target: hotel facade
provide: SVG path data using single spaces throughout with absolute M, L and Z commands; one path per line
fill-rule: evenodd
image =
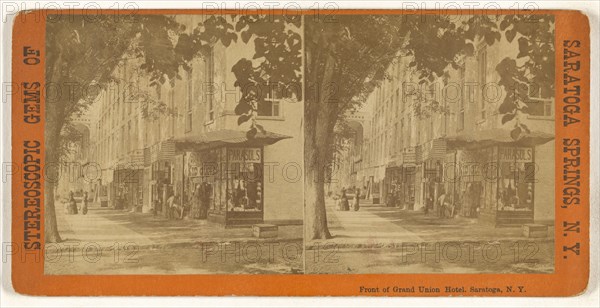
M 521 118 L 535 137 L 513 140 L 510 133 L 514 127 L 514 120 L 503 124 L 498 109 L 506 95 L 506 90 L 498 85 L 499 77 L 495 67 L 506 57 L 517 58 L 516 38 L 512 44 L 502 40 L 490 46 L 482 42 L 475 44 L 475 55 L 465 58 L 459 69 L 448 68 L 446 76 L 422 82 L 410 66 L 411 57 L 399 55 L 387 70 L 388 78 L 370 95 L 360 113 L 360 120 L 349 118 L 356 133 L 343 155 L 337 187 L 359 187 L 367 198 L 377 203 L 409 210 L 436 210 L 438 197 L 444 193 L 461 216 L 474 217 L 500 226 L 533 222 L 554 223 L 554 98 L 541 98 L 539 87 L 530 86 L 526 112 Z
M 214 44 L 210 50 L 194 60 L 189 71 L 180 68 L 181 79 L 167 80 L 163 83 L 151 84 L 148 77 L 140 70 L 139 60 L 123 58 L 114 73 L 115 81 L 103 91 L 87 113 L 90 119 L 88 152 L 85 164 L 96 166 L 87 168 L 88 189 L 103 207 L 127 208 L 144 213 L 155 212 L 166 215 L 167 197 L 175 194 L 184 205 L 191 203 L 196 189 L 201 189 L 209 205 L 208 219 L 226 226 L 247 225 L 263 222 L 278 224 L 301 224 L 303 217 L 303 152 L 302 131 L 303 101 L 295 99 L 280 99 L 276 86 L 259 105 L 257 120 L 267 131 L 248 139 L 249 122 L 238 125 L 238 116 L 234 111 L 240 97 L 240 89 L 234 86 L 235 77 L 230 68 L 241 58 L 252 59 L 254 50 L 251 42 L 245 44 L 240 41 L 226 47 L 219 43 Z M 177 19 L 192 30 L 202 16 L 182 15 Z

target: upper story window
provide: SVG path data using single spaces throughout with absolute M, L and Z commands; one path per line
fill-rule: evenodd
M 553 102 L 554 102 L 552 98 L 544 98 L 541 94 L 542 90 L 540 86 L 534 84 L 528 85 L 528 95 L 529 99 L 526 103 L 527 107 L 527 114 L 534 116 L 540 116 L 549 117 L 553 116 Z
M 175 104 L 175 91 L 174 87 L 170 87 L 168 91 L 169 106 L 170 122 L 170 133 L 174 135 L 175 129 L 175 121 L 178 113 L 177 112 L 177 108 Z
M 214 52 L 214 48 L 209 48 L 211 49 L 207 52 L 206 61 L 206 74 L 207 78 L 206 79 L 207 83 L 206 87 L 207 91 L 206 95 L 207 101 L 207 119 L 209 122 L 214 120 L 215 116 L 214 111 L 214 100 L 216 88 L 215 85 L 215 65 Z
M 257 112 L 258 116 L 277 117 L 282 117 L 281 106 L 281 101 L 282 103 L 281 94 L 281 88 L 278 86 L 273 86 L 269 85 L 266 90 L 267 92 L 264 100 L 258 104 L 258 110 Z
M 185 131 L 188 132 L 192 130 L 192 113 L 193 97 L 194 99 L 193 92 L 193 83 L 192 72 L 188 70 L 187 75 L 186 85 L 187 91 L 186 112 L 185 115 Z
M 487 82 L 487 51 L 486 47 L 482 47 L 479 51 L 477 56 L 478 70 L 478 87 L 480 94 L 480 101 L 481 119 L 486 119 L 486 108 L 484 88 Z

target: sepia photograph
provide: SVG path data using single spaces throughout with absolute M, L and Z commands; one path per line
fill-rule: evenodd
M 46 30 L 46 82 L 56 90 L 48 89 L 45 131 L 46 161 L 53 175 L 45 182 L 45 273 L 51 275 L 198 274 L 303 274 L 303 120 L 302 21 L 300 17 L 264 15 L 107 15 L 63 16 L 50 18 Z
M 554 15 L 451 15 L 433 14 L 373 15 L 338 15 L 333 22 L 305 18 L 306 93 L 305 98 L 305 236 L 306 274 L 457 273 L 554 273 L 555 178 L 554 115 L 555 49 Z M 415 294 L 414 286 L 401 291 Z
M 360 10 L 355 3 L 337 7 L 337 2 L 262 4 L 239 2 L 179 4 L 98 3 L 101 9 L 5 6 L 9 47 L 4 46 L 10 80 L 4 85 L 3 130 L 5 152 L 3 196 L 3 290 L 27 301 L 33 298 L 82 301 L 79 296 L 111 298 L 133 304 L 139 295 L 159 306 L 183 303 L 170 297 L 220 305 L 243 305 L 267 298 L 270 304 L 334 303 L 337 299 L 354 306 L 374 302 L 398 306 L 422 305 L 425 297 L 443 304 L 480 304 L 480 297 L 496 297 L 497 303 L 541 304 L 540 297 L 552 297 L 553 305 L 594 297 L 597 244 L 595 144 L 597 89 L 589 87 L 596 79 L 597 11 L 572 3 L 540 10 L 518 3 L 480 9 L 446 3 L 381 3 Z

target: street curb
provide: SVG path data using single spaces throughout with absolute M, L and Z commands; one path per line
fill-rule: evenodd
M 245 244 L 249 244 L 282 243 L 302 242 L 304 240 L 301 238 L 288 238 L 282 239 L 271 238 L 267 239 L 252 239 L 238 240 L 208 241 L 203 241 L 181 242 L 161 244 L 153 244 L 137 246 L 141 249 L 148 249 L 157 250 L 171 248 L 179 248 L 188 246 L 209 245 L 218 245 Z
M 383 243 L 336 243 L 334 239 L 324 240 L 321 242 L 317 242 L 307 243 L 305 246 L 305 250 L 327 249 L 393 249 L 406 247 L 407 244 L 417 244 L 421 245 L 436 244 L 448 244 L 452 243 L 469 244 L 480 244 L 484 243 L 489 244 L 504 242 L 524 242 L 547 243 L 554 243 L 554 238 L 509 238 L 505 239 L 492 239 L 470 240 L 442 240 L 438 241 L 429 239 L 416 242 L 414 241 Z
M 171 248 L 183 248 L 187 246 L 192 249 L 195 248 L 200 248 L 194 246 L 201 246 L 208 245 L 212 246 L 217 245 L 227 245 L 238 244 L 242 245 L 247 244 L 260 244 L 283 243 L 303 242 L 303 238 L 285 238 L 281 239 L 273 238 L 266 238 L 264 239 L 223 240 L 221 241 L 214 240 L 204 241 L 185 241 L 172 243 L 156 244 L 135 245 L 135 243 L 131 242 L 123 243 L 120 245 L 120 249 L 126 249 L 126 247 L 131 247 L 140 250 L 163 250 Z M 85 245 L 81 245 L 81 243 L 93 243 L 93 241 L 67 241 L 69 242 L 55 243 L 48 243 L 59 246 L 60 249 L 53 249 L 52 252 L 72 252 L 81 251 Z M 101 249 L 114 248 L 114 244 L 107 246 L 103 246 L 99 244 Z M 60 244 L 72 244 L 74 243 L 80 243 L 75 248 L 70 245 L 65 246 Z

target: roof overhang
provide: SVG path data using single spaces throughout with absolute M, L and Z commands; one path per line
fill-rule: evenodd
M 291 136 L 284 135 L 271 132 L 259 132 L 252 137 L 249 137 L 246 131 L 233 130 L 229 129 L 224 129 L 204 133 L 185 136 L 174 139 L 176 151 L 182 152 L 199 151 L 232 145 L 234 146 L 255 147 L 271 145 L 281 140 L 292 138 Z
M 524 133 L 517 139 L 513 139 L 509 130 L 505 129 L 488 129 L 486 130 L 473 131 L 445 137 L 447 148 L 452 150 L 457 149 L 477 149 L 492 146 L 533 147 L 544 144 L 554 139 L 554 135 L 545 132 L 537 131 L 532 131 L 528 133 Z

